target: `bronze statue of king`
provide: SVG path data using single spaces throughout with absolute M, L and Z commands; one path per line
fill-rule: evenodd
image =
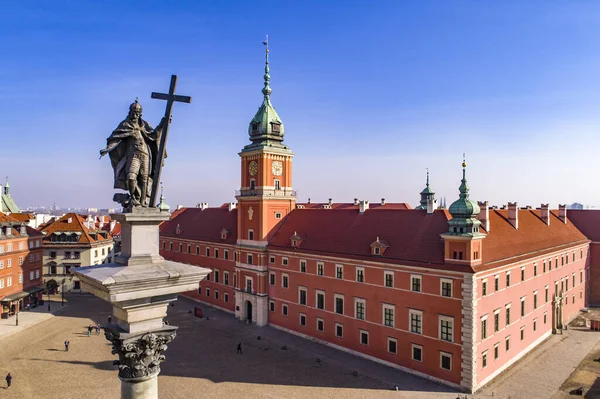
M 142 119 L 142 108 L 137 99 L 130 105 L 128 117 L 121 122 L 108 138 L 106 148 L 100 150 L 100 157 L 109 154 L 114 173 L 114 188 L 127 190 L 130 194 L 115 194 L 114 199 L 126 208 L 142 206 L 148 208 L 155 172 L 155 162 L 159 154 L 159 143 L 165 121 L 164 117 L 159 125 L 154 130 L 148 123 Z

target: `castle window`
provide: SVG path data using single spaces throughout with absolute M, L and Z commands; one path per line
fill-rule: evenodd
M 274 179 L 274 188 L 275 190 L 279 190 L 281 189 L 280 184 L 280 180 L 278 179 Z
M 380 249 L 379 247 L 375 247 L 374 250 L 374 255 L 380 255 Z
M 254 190 L 255 188 L 255 181 L 256 180 L 252 179 L 250 181 L 250 190 Z
M 440 367 L 443 369 L 447 370 L 451 370 L 452 356 L 452 354 L 443 352 L 441 352 L 440 357 Z
M 452 280 L 445 279 L 441 279 L 441 295 L 447 297 L 452 297 Z
M 279 133 L 280 131 L 280 124 L 276 123 L 271 123 L 272 131 L 274 133 Z
M 282 217 L 282 213 L 280 212 L 275 212 L 275 219 L 281 219 Z
M 254 240 L 254 231 L 251 229 L 249 229 L 248 232 L 248 240 Z
M 480 252 L 476 251 L 474 253 L 474 258 L 475 260 L 479 259 L 479 253 Z
M 283 266 L 287 266 L 289 262 L 288 263 L 288 258 L 286 257 L 282 257 L 282 264 Z
M 385 271 L 384 274 L 385 282 L 385 286 L 388 287 L 393 287 L 394 283 L 393 282 L 394 273 L 389 271 Z
M 368 345 L 368 341 L 369 335 L 368 331 L 362 330 L 360 330 L 360 340 L 361 344 L 366 345 Z
M 415 292 L 421 292 L 421 288 L 422 276 L 411 275 L 411 290 Z

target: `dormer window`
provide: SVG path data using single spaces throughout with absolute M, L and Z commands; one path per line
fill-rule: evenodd
M 294 234 L 291 238 L 290 236 L 291 243 L 291 245 L 293 248 L 297 248 L 301 245 L 302 239 L 297 233 L 298 232 L 294 232 Z
M 257 132 L 258 130 L 259 125 L 258 122 L 254 122 L 251 124 L 251 128 L 252 132 Z
M 227 239 L 227 238 L 229 234 L 228 229 L 227 231 L 224 227 L 221 231 L 220 236 L 221 234 L 221 239 L 223 240 Z
M 281 124 L 274 122 L 271 123 L 272 131 L 274 133 L 279 133 Z
M 381 256 L 385 253 L 386 249 L 390 246 L 386 240 L 381 240 L 378 236 L 375 241 L 370 245 L 371 249 L 371 255 L 377 256 Z
M 177 235 L 180 235 L 182 232 L 182 228 L 181 230 L 180 224 L 177 224 L 176 229 L 176 231 L 175 231 Z

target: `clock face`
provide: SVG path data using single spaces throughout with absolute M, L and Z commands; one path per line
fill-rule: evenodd
M 257 173 L 258 169 L 258 165 L 256 161 L 251 161 L 249 165 L 249 172 L 251 176 L 255 176 Z
M 280 161 L 273 161 L 272 166 L 272 171 L 273 175 L 277 176 L 281 176 L 283 167 L 282 166 L 282 162 Z

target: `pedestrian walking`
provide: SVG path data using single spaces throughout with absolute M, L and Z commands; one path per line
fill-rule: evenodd
M 88 327 L 88 337 L 92 335 L 91 334 L 92 327 L 90 324 Z
M 69 349 L 69 347 L 70 343 L 69 340 L 67 340 L 64 342 L 65 350 L 66 351 L 70 350 Z
M 12 380 L 12 375 L 11 377 L 10 371 L 5 378 L 7 383 L 7 388 L 10 388 Z
M 111 324 L 112 320 L 112 316 L 110 314 L 108 317 L 108 324 Z
M 96 331 L 96 335 L 99 335 L 101 330 L 100 326 L 97 324 L 95 327 Z
M 241 343 L 240 341 L 237 346 L 237 354 L 243 354 L 242 352 L 242 348 Z

